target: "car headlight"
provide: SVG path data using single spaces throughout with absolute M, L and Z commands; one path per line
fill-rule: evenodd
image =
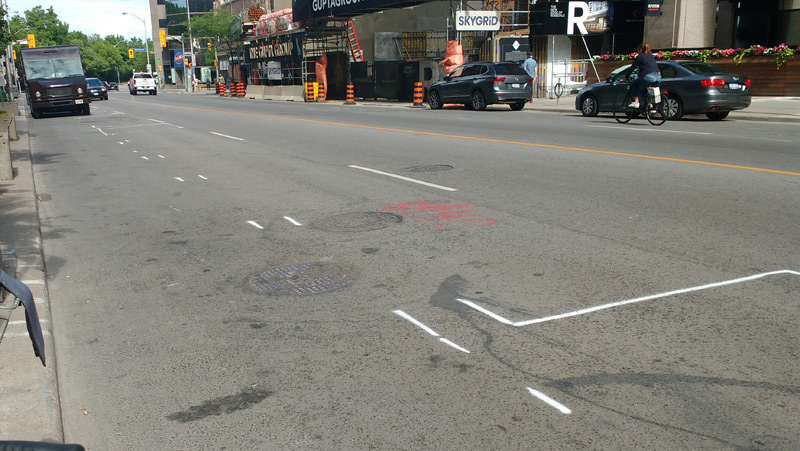
M 77 91 L 79 93 L 77 94 L 82 94 L 84 93 L 83 88 L 79 87 Z
M 42 95 L 40 91 L 36 91 L 34 94 L 35 97 L 40 98 Z

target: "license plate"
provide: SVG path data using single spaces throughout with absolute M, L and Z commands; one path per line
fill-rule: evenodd
M 514 83 L 513 85 L 512 83 L 512 88 L 520 88 L 520 84 L 518 83 Z
M 77 99 L 79 100 L 75 100 L 75 104 L 83 104 L 83 100 L 81 99 Z
M 741 86 L 739 84 L 735 83 L 730 83 L 729 86 L 730 89 L 735 90 L 741 89 L 740 88 Z

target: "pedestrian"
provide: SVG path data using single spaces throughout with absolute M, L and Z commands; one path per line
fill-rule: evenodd
M 640 107 L 639 96 L 646 98 L 646 94 L 645 90 L 649 84 L 661 81 L 661 75 L 654 57 L 651 52 L 649 43 L 643 41 L 638 48 L 638 54 L 633 62 L 631 73 L 638 68 L 638 78 L 632 81 L 630 87 L 633 100 L 629 107 L 638 109 Z
M 537 63 L 533 56 L 532 52 L 527 52 L 527 57 L 522 64 L 523 69 L 527 72 L 529 76 L 532 80 L 532 84 L 536 85 L 535 84 L 537 77 Z M 532 104 L 532 99 L 528 101 Z

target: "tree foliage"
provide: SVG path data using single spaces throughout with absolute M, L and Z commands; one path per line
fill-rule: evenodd
M 125 82 L 133 71 L 146 71 L 147 56 L 142 52 L 136 52 L 134 60 L 128 58 L 128 48 L 146 48 L 145 43 L 139 38 L 127 39 L 122 36 L 109 35 L 103 38 L 96 34 L 87 37 L 82 31 L 69 31 L 69 25 L 59 20 L 52 7 L 45 9 L 38 5 L 20 15 L 7 18 L 6 12 L 0 7 L 0 18 L 6 26 L 0 26 L 0 55 L 5 54 L 8 43 L 25 40 L 27 34 L 34 34 L 37 47 L 57 45 L 79 45 L 86 75 L 104 80 L 117 81 Z M 26 45 L 14 43 L 13 47 L 17 52 Z M 148 41 L 147 48 L 153 49 L 152 42 Z M 17 69 L 22 71 L 17 58 Z

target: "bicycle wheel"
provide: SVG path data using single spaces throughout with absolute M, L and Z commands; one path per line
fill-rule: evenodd
M 628 106 L 632 103 L 632 99 L 629 93 L 621 93 L 614 99 L 613 110 L 614 118 L 620 123 L 628 123 L 634 115 L 634 108 Z
M 562 84 L 561 83 L 557 83 L 554 87 L 554 93 L 556 97 L 560 97 L 563 95 L 564 89 Z
M 650 106 L 646 110 L 646 115 L 648 120 L 652 125 L 659 126 L 663 124 L 667 120 L 669 107 L 669 103 L 665 95 L 663 93 L 659 102 Z

